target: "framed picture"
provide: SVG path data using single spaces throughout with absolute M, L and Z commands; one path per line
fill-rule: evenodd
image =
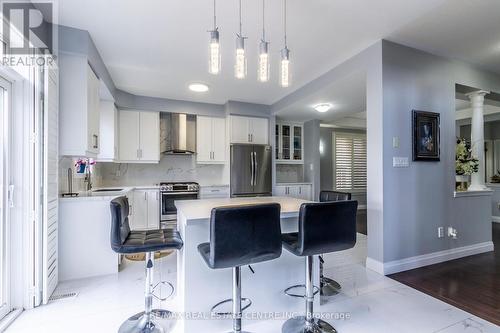
M 438 113 L 428 112 L 413 110 L 413 119 L 412 123 L 413 127 L 413 161 L 440 161 L 440 114 Z

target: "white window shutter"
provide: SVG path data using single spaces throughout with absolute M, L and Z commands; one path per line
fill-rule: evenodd
M 337 132 L 334 135 L 334 172 L 335 189 L 341 191 L 366 190 L 367 158 L 367 150 L 366 135 L 362 134 L 346 133 Z

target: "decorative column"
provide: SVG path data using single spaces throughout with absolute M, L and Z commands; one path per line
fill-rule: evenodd
M 491 92 L 480 90 L 466 94 L 469 99 L 470 99 L 472 108 L 471 135 L 471 143 L 472 155 L 479 160 L 479 170 L 471 176 L 471 185 L 469 188 L 470 191 L 478 191 L 487 190 L 485 183 L 485 163 L 484 140 L 484 96 Z

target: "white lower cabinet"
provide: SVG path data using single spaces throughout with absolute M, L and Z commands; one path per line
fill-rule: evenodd
M 275 195 L 278 196 L 291 197 L 306 200 L 312 200 L 312 184 L 289 184 L 287 185 L 277 185 L 275 189 Z
M 159 229 L 160 225 L 160 216 L 159 189 L 148 189 L 142 190 L 134 190 L 129 200 L 131 203 L 130 224 L 131 230 L 138 230 Z
M 230 188 L 231 187 L 222 185 L 223 186 L 201 186 L 199 195 L 201 200 L 202 199 L 225 198 L 230 198 Z

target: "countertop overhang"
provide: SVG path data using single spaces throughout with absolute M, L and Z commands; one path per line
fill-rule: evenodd
M 281 205 L 281 218 L 293 218 L 298 217 L 301 204 L 310 202 L 310 201 L 293 198 L 272 196 L 274 197 L 260 197 L 238 198 L 225 198 L 209 199 L 187 200 L 174 201 L 179 215 L 180 213 L 187 223 L 199 220 L 206 220 L 210 218 L 211 210 L 216 207 L 246 205 L 270 203 L 277 203 Z

